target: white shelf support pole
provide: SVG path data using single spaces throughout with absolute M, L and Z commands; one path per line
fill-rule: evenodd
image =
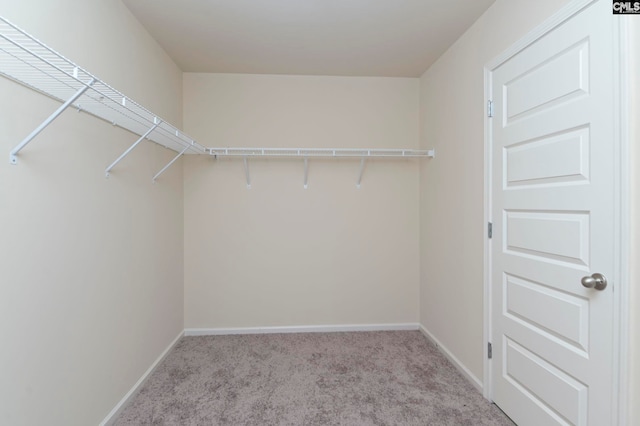
M 304 160 L 304 183 L 303 188 L 306 189 L 308 188 L 308 158 L 305 157 Z
M 155 183 L 158 177 L 161 175 L 191 147 L 191 145 L 188 145 L 177 155 L 166 165 L 153 177 L 152 182 Z M 192 144 L 193 146 L 193 141 Z
M 161 120 L 154 118 L 154 125 L 132 145 L 122 154 L 109 166 L 105 169 L 105 176 L 108 178 L 112 169 L 123 159 L 141 142 L 154 130 L 160 125 L 161 121 Z
M 10 163 L 15 165 L 17 162 L 17 154 L 62 113 L 90 88 L 94 83 L 96 79 L 92 79 L 63 104 L 50 116 L 34 130 L 18 145 L 10 152 Z
M 250 173 L 249 168 L 248 159 L 245 155 L 244 160 L 244 166 L 246 178 L 247 185 L 247 189 L 250 189 L 251 187 Z
M 365 167 L 365 163 L 366 161 L 364 157 L 361 160 L 360 165 L 360 169 L 358 178 L 356 186 L 357 190 L 361 188 L 361 182 L 363 175 Z

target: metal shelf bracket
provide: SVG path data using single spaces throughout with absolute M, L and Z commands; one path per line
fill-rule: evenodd
M 308 189 L 308 158 L 305 157 L 304 160 L 304 182 L 303 187 L 304 189 Z
M 191 147 L 194 143 L 192 140 L 192 145 L 188 145 L 179 153 L 166 165 L 153 177 L 152 181 L 154 184 L 160 175 L 161 175 Z
M 250 173 L 248 161 L 248 159 L 245 155 L 244 160 L 244 166 L 246 178 L 247 185 L 247 189 L 250 189 L 251 187 Z
M 146 131 L 141 137 L 122 154 L 110 165 L 106 168 L 105 172 L 105 176 L 107 179 L 110 175 L 110 171 L 122 160 L 141 142 L 150 135 L 152 131 L 156 129 L 161 123 L 162 121 L 155 117 L 153 126 Z
M 358 179 L 356 184 L 356 188 L 359 189 L 361 188 L 361 183 L 365 167 L 365 165 L 366 161 L 364 157 L 361 160 L 360 165 L 360 169 Z
M 19 144 L 10 152 L 10 163 L 14 165 L 17 164 L 17 157 L 18 153 L 61 114 L 91 87 L 94 83 L 96 79 L 92 79 L 65 102 L 51 115 L 34 130 Z

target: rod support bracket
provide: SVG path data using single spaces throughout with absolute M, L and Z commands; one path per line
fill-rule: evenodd
M 150 133 L 154 130 L 161 124 L 161 120 L 154 116 L 153 124 L 147 131 L 122 154 L 110 165 L 105 169 L 105 177 L 108 178 L 111 170 L 123 159 L 139 144 L 146 138 L 148 137 Z
M 244 160 L 244 167 L 245 171 L 246 179 L 247 184 L 246 185 L 247 189 L 251 189 L 250 171 L 249 168 L 248 159 L 245 155 Z
M 190 148 L 195 145 L 195 141 L 191 141 L 191 144 L 184 147 L 184 149 L 180 152 L 152 178 L 152 181 L 155 185 L 157 178 L 161 175 L 176 161 Z
M 10 152 L 10 164 L 17 165 L 17 154 L 51 123 L 79 98 L 95 83 L 95 78 L 93 78 L 85 84 L 72 96 L 68 99 L 53 113 L 34 130 L 17 146 Z
M 303 187 L 304 189 L 308 189 L 308 159 L 306 156 L 304 159 L 304 180 Z
M 366 158 L 365 160 L 364 156 L 361 160 L 360 165 L 360 169 L 358 179 L 356 184 L 356 188 L 359 189 L 361 189 L 361 183 L 365 167 Z

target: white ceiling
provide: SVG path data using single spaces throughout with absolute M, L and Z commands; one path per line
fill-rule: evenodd
M 123 0 L 130 10 L 181 68 L 187 72 L 278 74 L 419 77 L 495 0 Z

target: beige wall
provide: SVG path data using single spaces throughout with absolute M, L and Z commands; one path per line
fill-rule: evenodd
M 0 77 L 0 222 L 3 226 L 0 248 L 0 324 L 2 377 L 0 381 L 0 425 L 98 425 L 183 328 L 183 243 L 182 166 L 176 163 L 154 186 L 150 177 L 172 157 L 170 151 L 144 142 L 116 168 L 108 181 L 104 177 L 104 168 L 137 139 L 134 135 L 88 115 L 68 110 L 21 152 L 18 166 L 9 165 L 8 152 L 60 104 L 6 79 Z M 0 6 L 3 15 L 127 94 L 178 124 L 181 120 L 181 73 L 117 1 L 1 1 Z
M 309 160 L 309 189 L 303 189 L 303 160 L 250 160 L 252 188 L 246 189 L 242 160 L 187 158 L 185 164 L 185 322 L 186 328 L 212 328 L 309 325 L 414 323 L 418 322 L 418 160 L 372 161 L 367 166 L 360 191 L 355 186 L 359 169 L 359 160 Z M 418 147 L 418 79 L 202 74 L 184 74 L 184 131 L 209 146 L 355 147 Z
M 420 199 L 421 207 L 421 284 L 420 288 L 421 324 L 430 332 L 481 382 L 483 378 L 483 357 L 486 344 L 483 340 L 483 251 L 485 224 L 483 219 L 484 199 L 484 65 L 565 4 L 565 0 L 528 1 L 524 0 L 497 0 L 495 4 L 421 77 L 421 146 L 436 148 L 437 160 L 423 164 L 421 171 Z

